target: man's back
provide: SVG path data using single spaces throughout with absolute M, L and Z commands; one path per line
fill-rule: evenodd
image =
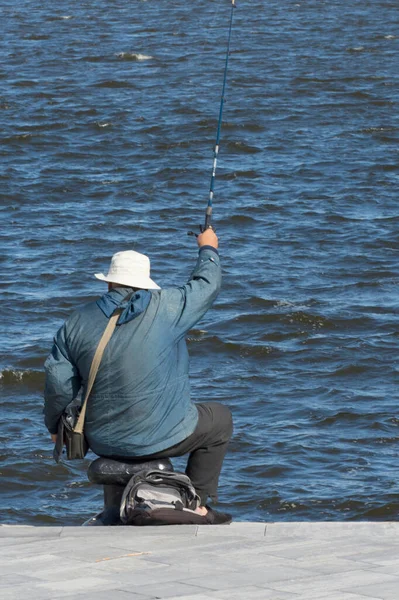
M 219 290 L 221 279 L 219 259 L 214 249 L 205 246 L 201 251 L 193 276 L 185 286 L 150 292 L 142 290 L 134 294 L 126 304 L 115 331 L 107 347 L 89 400 L 85 425 L 85 432 L 93 452 L 103 456 L 126 457 L 152 454 L 178 443 L 194 431 L 199 416 L 190 398 L 188 371 L 189 365 L 185 334 L 203 315 L 211 305 Z M 50 432 L 55 433 L 56 423 L 65 406 L 72 400 L 81 386 L 85 387 L 93 357 L 100 338 L 114 309 L 132 289 L 117 286 L 96 302 L 90 303 L 71 315 L 57 334 L 52 352 L 46 363 L 45 417 Z

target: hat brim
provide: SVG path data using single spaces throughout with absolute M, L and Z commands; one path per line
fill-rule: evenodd
M 137 288 L 140 289 L 149 289 L 147 290 L 156 289 L 161 289 L 151 278 L 143 277 L 138 276 L 133 278 L 126 278 L 122 275 L 118 276 L 118 280 L 114 277 L 110 276 L 106 276 L 102 273 L 94 274 L 95 278 L 105 282 L 119 284 L 124 286 Z

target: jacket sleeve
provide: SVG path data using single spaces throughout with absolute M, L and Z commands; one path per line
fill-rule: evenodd
M 58 422 L 67 405 L 72 401 L 77 394 L 81 386 L 81 378 L 77 369 L 70 358 L 66 340 L 65 324 L 58 332 L 54 340 L 53 348 L 44 365 L 45 372 L 44 409 L 44 416 L 45 424 L 51 434 L 57 434 Z
M 195 268 L 189 281 L 182 287 L 166 289 L 161 292 L 166 303 L 167 317 L 169 322 L 171 321 L 177 338 L 183 338 L 186 332 L 190 329 L 200 320 L 212 305 L 220 290 L 221 286 L 221 268 L 219 255 L 216 249 L 210 246 L 204 246 L 200 248 L 198 259 Z

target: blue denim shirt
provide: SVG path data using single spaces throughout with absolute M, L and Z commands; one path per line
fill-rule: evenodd
M 197 410 L 190 397 L 189 374 L 189 358 L 184 335 L 203 317 L 215 299 L 221 287 L 221 270 L 219 256 L 214 248 L 206 246 L 200 249 L 198 260 L 191 278 L 185 286 L 151 291 L 140 290 L 123 303 L 130 288 L 114 288 L 99 299 L 84 306 L 73 313 L 56 334 L 52 350 L 45 364 L 46 375 L 44 412 L 46 425 L 51 433 L 56 433 L 59 419 L 66 406 L 86 386 L 93 356 L 112 312 L 121 302 L 124 308 L 112 337 L 105 351 L 88 403 L 85 425 L 85 433 L 91 448 L 98 456 L 131 457 L 149 455 L 168 448 L 180 442 L 194 432 L 198 419 Z

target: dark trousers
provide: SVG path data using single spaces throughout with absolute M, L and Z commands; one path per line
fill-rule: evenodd
M 177 457 L 189 453 L 186 472 L 201 499 L 201 506 L 205 505 L 210 496 L 216 503 L 219 476 L 227 449 L 233 430 L 232 416 L 230 410 L 222 404 L 210 402 L 196 404 L 198 411 L 199 419 L 195 431 L 186 439 L 170 448 L 144 458 L 158 458 Z

